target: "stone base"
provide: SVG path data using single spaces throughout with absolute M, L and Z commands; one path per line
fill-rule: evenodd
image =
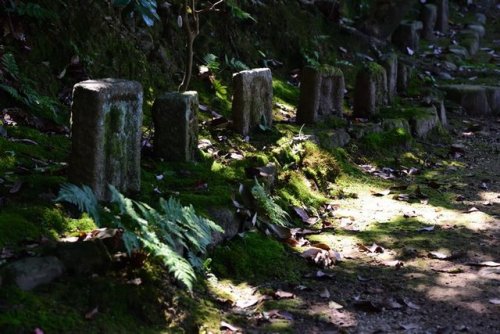
M 487 91 L 486 87 L 477 85 L 450 85 L 441 87 L 446 93 L 446 97 L 452 101 L 460 105 L 464 109 L 466 113 L 473 115 L 478 115 L 487 114 L 491 112 L 490 106 L 489 104 Z M 496 94 L 493 94 L 492 97 Z

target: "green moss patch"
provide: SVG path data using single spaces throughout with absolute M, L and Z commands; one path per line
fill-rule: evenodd
M 221 277 L 237 281 L 243 281 L 255 283 L 260 283 L 272 280 L 286 280 L 292 282 L 298 281 L 306 268 L 306 264 L 298 258 L 296 258 L 286 249 L 284 245 L 274 240 L 255 232 L 250 232 L 239 238 L 233 240 L 216 248 L 212 255 L 212 268 L 215 274 Z

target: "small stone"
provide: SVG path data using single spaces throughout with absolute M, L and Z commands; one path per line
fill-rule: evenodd
M 430 107 L 426 108 L 419 108 L 418 113 L 410 119 L 410 123 L 412 130 L 413 135 L 418 138 L 424 138 L 428 136 L 431 131 L 439 125 L 439 119 L 435 107 Z
M 450 53 L 457 56 L 461 59 L 463 60 L 465 59 L 469 59 L 470 57 L 469 51 L 464 47 L 460 45 L 450 45 L 448 49 Z
M 440 79 L 446 80 L 450 80 L 454 79 L 452 75 L 450 73 L 446 72 L 442 71 L 444 72 L 439 72 L 438 76 L 439 76 Z
M 72 118 L 72 148 L 70 160 L 69 177 L 70 182 L 90 186 L 99 200 L 108 200 L 110 196 L 108 184 L 115 186 L 120 192 L 138 192 L 140 188 L 140 174 L 142 110 L 143 95 L 142 86 L 138 82 L 115 79 L 104 79 L 83 81 L 75 85 L 73 91 Z
M 474 14 L 475 20 L 478 24 L 485 25 L 487 21 L 487 16 L 482 13 L 476 13 Z
M 271 70 L 268 68 L 262 68 L 242 71 L 233 75 L 233 93 L 232 111 L 234 127 L 237 132 L 244 136 L 248 135 L 253 129 L 259 125 L 267 127 L 272 126 L 272 109 L 273 105 L 272 101 L 273 97 L 272 78 Z
M 58 257 L 64 264 L 68 271 L 68 272 L 79 275 L 91 274 L 103 271 L 108 267 L 111 262 L 111 256 L 108 251 L 108 250 L 101 239 L 95 239 L 95 240 L 71 242 L 59 242 L 56 249 L 56 253 Z
M 8 134 L 5 128 L 1 125 L 0 126 L 0 137 L 4 137 L 4 138 L 8 137 Z
M 459 33 L 459 43 L 464 46 L 467 50 L 470 56 L 472 56 L 476 55 L 479 50 L 480 42 L 480 38 L 479 34 L 475 31 L 471 30 L 464 30 Z
M 61 276 L 64 271 L 64 265 L 60 260 L 53 256 L 48 256 L 44 257 L 30 257 L 19 260 L 9 264 L 5 268 L 7 280 L 11 281 L 15 284 L 22 290 L 31 290 L 40 285 L 49 283 L 60 276 Z
M 486 33 L 485 28 L 483 25 L 479 24 L 469 24 L 468 26 L 467 24 L 467 29 L 475 32 L 480 36 L 478 37 L 483 38 L 484 37 Z
M 342 117 L 344 97 L 345 86 L 343 73 L 340 69 L 334 68 L 317 69 L 315 68 L 307 67 L 302 70 L 301 76 L 300 95 L 297 113 L 297 123 L 301 124 L 306 123 L 313 123 L 317 121 L 325 119 L 332 116 L 337 116 Z
M 213 232 L 212 237 L 212 247 L 226 240 L 229 240 L 235 237 L 240 231 L 242 227 L 242 223 L 240 219 L 232 209 L 226 208 L 212 208 L 207 211 L 210 219 L 223 228 L 224 232 Z
M 409 134 L 411 132 L 409 122 L 405 119 L 384 119 L 382 122 L 382 126 L 385 132 L 386 131 L 390 131 L 396 129 L 402 129 L 407 133 Z
M 195 160 L 198 143 L 198 127 L 197 114 L 199 105 L 197 92 L 191 91 L 182 93 L 176 92 L 165 94 L 155 100 L 152 110 L 152 116 L 155 130 L 153 143 L 155 154 L 166 161 L 187 162 Z
M 443 67 L 443 68 L 449 71 L 456 71 L 458 68 L 456 64 L 448 61 L 446 61 L 442 63 Z
M 328 132 L 321 140 L 321 145 L 326 148 L 330 149 L 338 147 L 343 147 L 345 146 L 350 142 L 351 138 L 350 136 L 345 129 L 336 129 Z

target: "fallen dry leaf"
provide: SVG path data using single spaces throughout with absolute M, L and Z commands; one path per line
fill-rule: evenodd
M 277 299 L 291 299 L 295 298 L 295 295 L 293 293 L 284 291 L 282 290 L 276 290 L 278 291 L 274 292 L 274 297 Z
M 500 305 L 500 298 L 492 298 L 494 299 L 489 299 L 489 302 L 492 304 L 496 305 Z
M 221 321 L 220 325 L 220 329 L 228 329 L 234 332 L 243 331 L 240 328 L 230 324 L 224 321 Z
M 88 320 L 92 320 L 99 312 L 97 305 L 95 308 L 85 314 L 85 319 Z

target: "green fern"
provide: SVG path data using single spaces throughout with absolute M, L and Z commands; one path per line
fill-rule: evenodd
M 282 209 L 266 191 L 262 185 L 256 180 L 254 186 L 251 190 L 252 194 L 260 208 L 264 211 L 270 220 L 272 224 L 281 226 L 285 226 L 289 225 L 288 218 L 289 216 L 287 212 Z
M 55 201 L 60 202 L 67 202 L 73 204 L 78 207 L 79 210 L 83 212 L 87 212 L 95 222 L 98 226 L 100 221 L 99 212 L 99 207 L 97 199 L 94 194 L 91 188 L 87 186 L 79 187 L 73 184 L 66 184 L 62 185 L 57 198 L 56 197 Z
M 171 198 L 167 200 L 160 199 L 158 211 L 145 203 L 134 201 L 124 196 L 114 187 L 110 185 L 111 201 L 114 205 L 108 226 L 123 229 L 123 241 L 129 254 L 141 248 L 162 261 L 170 273 L 191 291 L 196 277 L 195 269 L 202 268 L 202 260 L 199 256 L 206 253 L 208 245 L 212 242 L 212 232 L 223 232 L 222 228 L 213 222 L 203 217 L 197 215 L 192 205 L 184 207 L 175 199 Z M 98 204 L 92 191 L 86 186 L 80 187 L 69 184 L 62 187 L 57 200 L 75 204 L 83 211 L 87 212 L 93 217 L 98 217 Z M 187 259 L 180 254 L 178 250 L 186 251 Z

